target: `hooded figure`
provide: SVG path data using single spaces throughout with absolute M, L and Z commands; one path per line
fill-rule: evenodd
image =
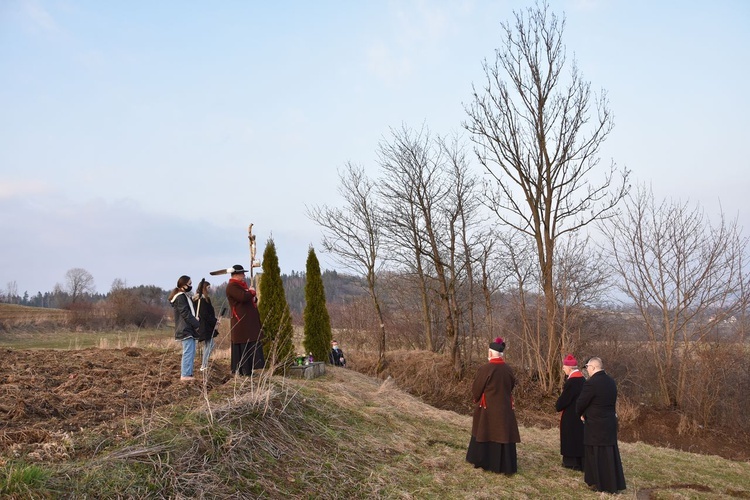
M 488 363 L 479 368 L 472 386 L 472 395 L 475 406 L 473 417 L 471 438 L 465 459 L 477 468 L 509 475 L 517 473 L 517 464 L 516 443 L 521 442 L 511 394 L 516 382 L 512 369 L 504 362 L 505 341 L 499 337 L 489 344 Z

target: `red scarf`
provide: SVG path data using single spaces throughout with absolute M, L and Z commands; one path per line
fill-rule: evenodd
M 246 291 L 250 291 L 249 287 L 244 279 L 242 279 L 230 278 L 230 282 L 233 282 L 237 284 Z

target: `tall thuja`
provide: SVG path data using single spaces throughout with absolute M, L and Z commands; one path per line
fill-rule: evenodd
M 292 340 L 293 332 L 292 320 L 282 281 L 275 245 L 272 239 L 268 239 L 263 255 L 262 266 L 262 274 L 259 286 L 259 294 L 260 298 L 258 307 L 264 333 L 263 346 L 266 359 L 282 366 L 291 360 L 293 356 L 293 344 Z
M 326 305 L 325 292 L 319 262 L 313 248 L 310 247 L 306 264 L 305 304 L 304 313 L 304 336 L 303 345 L 307 353 L 312 353 L 315 360 L 323 361 L 327 359 L 332 337 L 330 318 Z

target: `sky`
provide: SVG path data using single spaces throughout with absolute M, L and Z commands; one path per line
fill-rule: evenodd
M 107 2 L 99 0 L 0 0 L 0 291 L 14 285 L 19 294 L 51 291 L 73 267 L 91 272 L 98 292 L 107 293 L 116 278 L 129 286 L 154 285 L 170 290 L 184 273 L 198 280 L 212 270 L 249 263 L 247 226 L 253 222 L 260 257 L 270 237 L 275 243 L 282 273 L 304 270 L 310 244 L 315 248 L 323 269 L 334 269 L 335 261 L 321 251 L 321 229 L 306 216 L 308 206 L 341 206 L 337 172 L 349 162 L 363 166 L 373 178 L 378 174 L 376 149 L 393 128 L 427 126 L 434 135 L 462 134 L 473 84 L 483 83 L 482 62 L 501 46 L 500 24 L 534 2 L 491 0 L 246 1 L 150 0 Z M 750 232 L 750 163 L 745 150 L 750 130 L 750 3 L 743 0 L 694 1 L 690 0 L 549 0 L 551 10 L 566 19 L 563 43 L 594 91 L 606 90 L 615 126 L 601 151 L 602 161 L 631 169 L 632 181 L 649 185 L 657 197 L 699 204 L 711 218 L 722 212 Z

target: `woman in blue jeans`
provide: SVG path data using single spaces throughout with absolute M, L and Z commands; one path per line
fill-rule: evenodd
M 194 380 L 193 373 L 196 343 L 196 338 L 198 335 L 199 323 L 196 317 L 193 302 L 187 294 L 192 290 L 192 281 L 190 277 L 183 275 L 178 279 L 176 288 L 170 293 L 169 300 L 174 309 L 175 333 L 175 339 L 182 342 L 181 380 L 185 381 Z
M 203 343 L 202 350 L 202 361 L 200 371 L 204 371 L 208 369 L 208 362 L 214 343 L 214 339 L 218 334 L 217 325 L 218 321 L 210 297 L 210 283 L 202 279 L 197 288 L 196 295 L 193 300 L 196 300 L 196 315 L 200 324 L 198 341 Z

